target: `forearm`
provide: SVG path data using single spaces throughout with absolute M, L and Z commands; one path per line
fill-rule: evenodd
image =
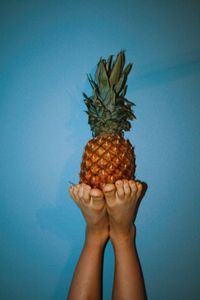
M 101 272 L 102 259 L 104 248 L 104 246 L 97 243 L 92 243 L 86 239 L 86 241 L 79 260 L 75 270 L 73 279 L 71 285 L 69 294 L 67 300 L 80 300 L 93 299 L 97 300 L 101 299 Z
M 115 271 L 113 293 L 113 300 L 127 300 L 131 299 L 138 300 L 142 300 L 146 299 L 145 292 L 144 284 L 139 262 L 136 251 L 133 234 L 131 234 L 129 238 L 123 239 L 121 240 L 119 239 L 113 243 L 114 250 L 115 254 Z

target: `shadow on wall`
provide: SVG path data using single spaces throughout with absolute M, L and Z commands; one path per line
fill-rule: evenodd
M 79 95 L 79 88 L 71 87 L 72 91 L 68 89 L 66 91 L 66 102 L 71 100 L 68 99 L 73 99 L 73 105 L 68 106 L 68 111 L 66 111 L 66 120 L 64 124 L 63 123 L 65 135 L 63 136 L 63 140 L 66 141 L 66 149 L 61 149 L 64 153 L 64 158 L 66 152 L 66 158 L 65 165 L 60 175 L 60 179 L 56 197 L 54 203 L 48 203 L 44 205 L 37 211 L 36 216 L 37 222 L 41 229 L 50 231 L 52 233 L 57 237 L 63 240 L 71 241 L 75 239 L 74 232 L 78 227 L 70 221 L 74 218 L 75 220 L 79 212 L 71 198 L 68 192 L 70 184 L 69 182 L 78 182 L 79 171 L 79 167 L 81 156 L 81 149 L 80 145 L 82 141 L 78 134 L 73 132 L 78 128 L 73 128 L 73 124 L 79 124 L 80 114 L 75 109 L 79 104 L 81 93 L 81 91 Z
M 70 252 L 68 257 L 66 257 L 66 262 L 62 269 L 57 283 L 53 294 L 51 300 L 66 299 L 71 280 L 75 266 L 75 262 L 77 261 L 80 254 L 80 250 L 82 247 L 82 239 L 80 239 L 80 236 L 84 236 L 84 234 L 80 234 L 80 231 L 85 229 L 81 222 L 84 222 L 81 217 L 80 213 L 75 204 L 71 199 L 68 193 L 68 187 L 67 180 L 73 178 L 71 172 L 67 166 L 66 166 L 60 178 L 60 186 L 56 200 L 54 204 L 48 204 L 40 208 L 37 212 L 36 216 L 38 225 L 44 230 L 53 233 L 57 237 L 62 240 L 67 241 L 70 245 L 73 244 L 73 248 Z
M 36 213 L 36 221 L 38 225 L 43 231 L 53 235 L 60 240 L 61 245 L 67 243 L 70 250 L 66 257 L 65 253 L 60 259 L 64 261 L 63 266 L 57 266 L 57 271 L 60 275 L 56 283 L 55 281 L 54 292 L 51 298 L 53 300 L 62 299 L 66 299 L 67 293 L 75 265 L 82 247 L 82 239 L 85 235 L 80 231 L 84 231 L 84 221 L 78 209 L 68 193 L 69 181 L 76 182 L 78 181 L 79 165 L 79 161 L 81 158 L 81 154 L 82 150 L 80 146 L 82 141 L 77 134 L 74 138 L 72 126 L 73 122 L 71 118 L 74 118 L 74 122 L 76 122 L 80 115 L 74 116 L 70 108 L 70 110 L 72 117 L 65 122 L 64 127 L 64 135 L 63 140 L 67 141 L 66 145 L 71 145 L 70 149 L 64 149 L 62 150 L 66 156 L 65 164 L 59 176 L 58 184 L 54 201 L 50 203 L 48 201 L 38 209 Z M 69 97 L 69 91 L 67 91 L 68 95 Z M 76 89 L 74 92 L 77 93 Z
M 58 237 L 63 240 L 73 240 L 74 236 L 73 230 L 69 230 L 72 225 L 71 220 L 72 216 L 71 214 L 69 218 L 68 212 L 73 213 L 74 209 L 70 206 L 75 206 L 75 205 L 68 194 L 68 186 L 66 178 L 71 178 L 69 171 L 67 167 L 61 176 L 60 184 L 60 188 L 55 204 L 48 204 L 40 208 L 37 212 L 36 218 L 39 225 L 41 229 L 50 231 Z
M 78 246 L 80 247 L 73 248 L 73 250 L 70 254 L 70 256 L 67 261 L 65 265 L 62 270 L 60 275 L 56 286 L 52 296 L 50 300 L 66 299 L 70 286 L 72 277 L 76 266 L 75 262 L 77 262 L 80 254 L 81 245 Z
M 159 67 L 157 63 L 153 63 L 147 66 L 141 66 L 142 72 L 138 72 L 138 76 L 134 79 L 134 89 L 142 89 L 151 86 L 160 85 L 158 84 L 164 83 L 188 76 L 189 75 L 196 74 L 200 72 L 200 58 L 199 51 L 194 51 L 196 52 L 191 52 L 171 58 L 170 60 L 159 62 Z
M 58 281 L 58 283 L 56 287 L 52 297 L 51 296 L 51 300 L 66 299 L 68 293 L 69 287 L 69 283 L 71 279 L 71 277 L 69 281 L 69 270 L 74 270 L 74 262 L 75 256 L 73 253 L 69 260 L 66 264 L 62 271 Z

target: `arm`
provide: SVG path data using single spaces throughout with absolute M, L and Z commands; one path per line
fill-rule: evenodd
M 101 299 L 101 269 L 102 261 L 103 249 L 102 245 L 97 244 L 94 246 L 86 240 L 83 250 L 78 263 L 76 267 L 69 294 L 68 300 L 83 299 L 97 299 L 97 300 Z
M 73 199 L 81 210 L 84 217 L 86 221 L 86 238 L 84 246 L 79 260 L 76 267 L 72 281 L 68 297 L 67 300 L 80 300 L 93 299 L 97 300 L 101 299 L 101 287 L 102 259 L 104 248 L 108 238 L 108 219 L 105 204 L 103 193 L 99 190 L 95 189 L 91 189 L 88 185 L 81 184 L 70 188 L 70 193 Z
M 131 299 L 136 300 L 142 300 L 146 299 L 144 283 L 137 255 L 134 241 L 135 239 L 135 227 L 132 223 L 133 217 L 135 214 L 138 200 L 141 194 L 142 186 L 139 182 L 124 180 L 122 181 L 117 181 L 115 185 L 106 185 L 104 188 L 104 192 L 106 200 L 110 226 L 110 238 L 114 249 L 115 257 L 115 270 L 113 290 L 113 300 L 127 300 Z
M 135 244 L 133 240 L 133 232 L 128 238 L 122 241 L 113 241 L 113 245 L 115 254 L 115 273 L 114 278 L 113 295 L 113 299 L 130 299 L 141 300 L 145 299 L 145 292 L 143 279 L 137 255 L 136 250 Z

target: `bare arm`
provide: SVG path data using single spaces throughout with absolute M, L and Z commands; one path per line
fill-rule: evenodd
M 101 299 L 101 269 L 102 261 L 103 249 L 102 245 L 92 245 L 86 241 L 81 255 L 78 263 L 76 267 L 69 294 L 68 300 L 74 300 L 78 299 L 82 300 L 87 299 L 97 299 L 97 300 Z
M 67 300 L 83 300 L 90 299 L 101 300 L 101 283 L 102 263 L 102 259 L 104 248 L 108 238 L 108 220 L 103 193 L 99 190 L 96 189 L 92 189 L 88 186 L 82 184 L 74 187 L 70 189 L 70 193 L 72 197 L 81 210 L 84 217 L 86 221 L 86 238 L 84 247 L 75 270 L 70 289 L 69 294 Z
M 133 217 L 135 213 L 137 205 L 137 202 L 141 193 L 142 186 L 139 182 L 124 180 L 122 181 L 117 181 L 115 185 L 107 185 L 104 187 L 104 191 L 107 204 L 107 209 L 109 217 L 110 229 L 110 238 L 114 249 L 115 257 L 115 272 L 113 288 L 113 300 L 146 300 L 144 283 L 137 255 L 134 241 L 135 239 L 135 227 L 132 223 Z
M 112 242 L 113 244 L 115 255 L 115 270 L 113 290 L 113 299 L 129 299 L 142 300 L 146 299 L 145 296 L 145 292 L 143 279 L 136 251 L 135 245 L 132 234 L 130 234 L 130 237 L 123 241 Z

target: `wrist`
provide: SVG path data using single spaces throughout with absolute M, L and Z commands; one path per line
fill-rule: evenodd
M 135 240 L 136 230 L 135 225 L 131 225 L 130 229 L 124 230 L 117 230 L 119 231 L 113 230 L 111 228 L 110 235 L 110 239 L 112 244 L 114 248 L 114 249 L 119 248 L 129 247 L 134 245 Z
M 108 230 L 97 230 L 94 228 L 87 226 L 86 230 L 86 234 L 85 245 L 87 246 L 91 246 L 97 248 L 104 248 L 108 240 L 109 236 L 108 234 Z

